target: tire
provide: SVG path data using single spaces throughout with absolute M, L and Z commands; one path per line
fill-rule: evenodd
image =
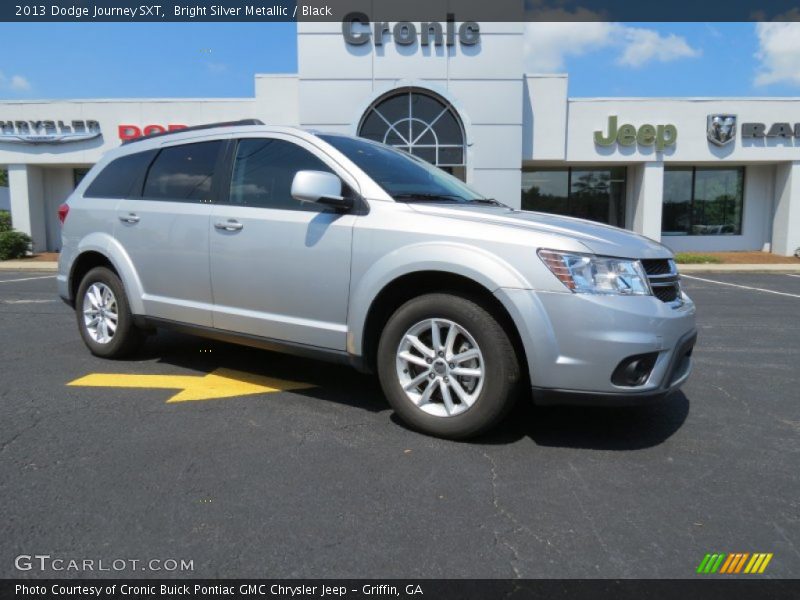
M 383 390 L 392 407 L 404 422 L 420 432 L 449 439 L 466 439 L 487 431 L 498 423 L 512 407 L 516 399 L 520 377 L 518 358 L 508 335 L 495 317 L 478 303 L 465 297 L 435 292 L 407 301 L 389 319 L 380 338 L 377 361 L 378 373 Z M 430 353 L 435 345 L 433 323 L 439 334 L 439 351 L 432 357 Z M 412 338 L 422 343 L 421 347 L 413 342 Z
M 122 358 L 130 355 L 139 348 L 145 336 L 134 324 L 124 287 L 117 274 L 107 267 L 97 267 L 90 270 L 83 278 L 78 288 L 75 304 L 78 327 L 85 344 L 94 355 L 105 358 Z M 113 315 L 116 315 L 116 326 L 113 330 L 109 324 L 114 322 Z M 106 295 L 106 289 L 110 292 L 111 296 Z M 92 328 L 92 322 L 98 323 Z

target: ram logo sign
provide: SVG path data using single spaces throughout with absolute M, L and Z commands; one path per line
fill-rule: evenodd
M 736 115 L 726 114 L 707 115 L 707 137 L 710 142 L 718 146 L 723 146 L 734 141 L 736 136 L 736 129 L 737 119 Z

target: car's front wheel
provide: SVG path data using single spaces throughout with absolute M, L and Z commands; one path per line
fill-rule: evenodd
M 76 313 L 79 330 L 85 343 L 92 353 L 98 356 L 108 358 L 121 358 L 130 354 L 138 348 L 144 337 L 144 333 L 135 326 L 123 285 L 116 273 L 106 267 L 97 267 L 90 270 L 81 281 L 76 296 Z
M 415 429 L 437 436 L 458 439 L 474 436 L 487 430 L 497 423 L 512 406 L 520 374 L 517 356 L 508 335 L 496 318 L 480 304 L 468 298 L 447 294 L 427 294 L 406 302 L 389 319 L 380 338 L 377 363 L 381 385 L 390 403 L 400 417 Z

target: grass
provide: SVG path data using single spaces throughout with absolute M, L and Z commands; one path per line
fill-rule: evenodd
M 719 258 L 714 256 L 694 253 L 676 253 L 675 258 L 676 262 L 680 264 L 718 264 L 724 262 Z

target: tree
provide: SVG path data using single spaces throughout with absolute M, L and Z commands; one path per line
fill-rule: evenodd
M 0 187 L 8 187 L 8 174 L 6 170 L 0 169 Z
M 582 195 L 590 197 L 601 196 L 606 196 L 609 192 L 609 175 L 606 173 L 598 173 L 590 171 L 577 177 L 572 183 L 572 193 L 575 195 Z

